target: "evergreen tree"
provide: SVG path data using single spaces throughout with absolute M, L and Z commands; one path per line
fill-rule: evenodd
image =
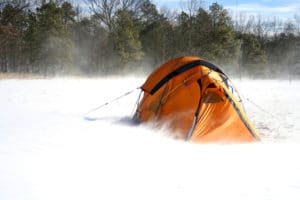
M 26 22 L 26 13 L 25 9 L 28 5 L 22 1 L 18 3 L 10 2 L 3 4 L 3 9 L 0 10 L 0 70 L 4 72 L 16 72 L 20 70 L 19 68 L 21 63 L 22 57 L 22 42 L 24 30 L 26 30 L 27 25 Z
M 264 50 L 260 42 L 259 41 L 258 37 L 253 34 L 244 34 L 240 36 L 242 41 L 241 50 L 242 53 L 241 58 L 241 64 L 244 70 L 249 73 L 250 72 L 254 73 L 254 74 L 258 75 L 258 73 L 263 72 L 265 71 L 266 55 Z
M 172 28 L 167 19 L 163 15 L 159 14 L 158 10 L 154 4 L 147 0 L 141 5 L 140 32 L 140 36 L 142 44 L 143 51 L 145 54 L 145 60 L 150 66 L 155 67 L 161 63 L 169 57 L 168 54 L 170 54 L 169 44 L 172 43 L 174 44 L 172 40 Z
M 90 19 L 86 17 L 76 23 L 74 27 L 75 31 L 73 40 L 76 46 L 75 51 L 75 57 L 74 55 L 75 62 L 80 68 L 82 72 L 90 74 L 111 72 L 113 69 L 114 64 L 113 64 L 112 60 L 116 60 L 112 57 L 114 56 L 113 47 L 112 43 L 108 36 L 108 32 L 101 25 L 98 18 L 93 15 Z
M 151 67 L 155 67 L 169 59 L 180 56 L 189 55 L 199 56 L 222 65 L 226 71 L 234 71 L 238 60 L 245 73 L 259 74 L 272 70 L 272 74 L 277 73 L 286 73 L 290 75 L 300 74 L 300 39 L 299 16 L 295 16 L 295 20 L 285 23 L 275 18 L 271 21 L 265 20 L 258 16 L 243 16 L 234 26 L 228 11 L 218 4 L 213 2 L 208 9 L 202 7 L 203 0 L 188 0 L 185 9 L 181 13 L 172 12 L 166 8 L 160 12 L 151 0 L 86 0 L 94 14 L 80 13 L 80 4 L 75 10 L 72 1 L 58 0 L 16 0 L 12 1 L 0 0 L 0 72 L 39 73 L 47 75 L 58 73 L 70 73 L 79 71 L 90 74 L 105 73 L 113 73 L 131 66 L 134 71 L 137 64 L 148 63 Z M 226 69 L 226 62 L 230 68 Z
M 123 69 L 126 68 L 127 64 L 130 63 L 140 62 L 143 57 L 143 53 L 141 50 L 141 43 L 139 39 L 139 31 L 138 27 L 134 22 L 134 21 L 133 17 L 131 13 L 125 10 L 122 10 L 117 13 L 116 19 L 115 26 L 112 32 L 111 33 L 111 38 L 113 42 L 114 46 L 115 49 L 120 58 L 121 64 L 123 67 Z
M 284 28 L 284 32 L 281 33 L 277 35 L 274 35 L 272 39 L 268 40 L 266 44 L 267 58 L 270 66 L 274 66 L 271 69 L 274 74 L 274 71 L 283 74 L 288 74 L 289 76 L 299 69 L 294 69 L 299 65 L 300 61 L 300 37 L 296 35 L 296 27 L 291 23 L 287 23 Z
M 225 9 L 217 3 L 213 3 L 210 7 L 209 17 L 211 21 L 211 27 L 209 35 L 210 41 L 209 39 L 208 50 L 211 54 L 211 59 L 225 63 L 229 63 L 233 61 L 237 56 L 239 45 L 238 41 L 236 39 L 235 33 L 233 28 L 231 19 L 226 9 Z
M 38 49 L 38 53 L 36 56 L 36 61 L 38 65 L 43 65 L 42 73 L 46 74 L 52 74 L 56 72 L 65 72 L 69 71 L 72 64 L 72 52 L 73 44 L 70 37 L 70 34 L 64 22 L 62 9 L 54 3 L 50 2 L 41 6 L 41 7 L 37 9 L 36 18 L 37 16 L 37 27 L 34 39 L 36 41 L 31 41 L 36 44 Z

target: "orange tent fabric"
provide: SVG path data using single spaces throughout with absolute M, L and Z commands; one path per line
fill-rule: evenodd
M 166 125 L 172 129 L 172 133 L 174 133 L 174 137 L 197 143 L 219 142 L 226 143 L 242 143 L 260 140 L 260 135 L 245 113 L 244 109 L 236 92 L 232 86 L 227 76 L 216 66 L 198 57 L 181 57 L 169 61 L 158 68 L 150 75 L 142 86 L 143 96 L 139 103 L 136 111 L 135 118 L 140 122 L 154 122 L 159 125 Z

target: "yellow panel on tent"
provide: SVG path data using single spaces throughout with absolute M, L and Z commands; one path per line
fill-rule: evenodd
M 154 122 L 160 125 L 168 125 L 174 134 L 174 137 L 197 143 L 219 142 L 226 143 L 238 143 L 251 142 L 260 140 L 260 135 L 253 124 L 246 115 L 244 109 L 236 92 L 230 84 L 228 77 L 216 66 L 198 57 L 181 57 L 169 61 L 158 68 L 148 77 L 145 83 L 141 87 L 144 92 L 143 96 L 137 108 L 135 118 L 140 122 Z

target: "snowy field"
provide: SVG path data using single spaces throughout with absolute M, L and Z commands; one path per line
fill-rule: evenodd
M 254 144 L 234 145 L 195 145 L 171 139 L 167 130 L 158 130 L 148 125 L 133 126 L 130 122 L 130 117 L 133 113 L 138 93 L 137 91 L 101 109 L 89 114 L 89 116 L 98 120 L 90 121 L 84 118 L 85 113 L 141 85 L 145 78 L 123 78 L 111 77 L 98 79 L 69 79 L 0 80 L 0 200 L 52 200 L 149 199 L 181 199 L 188 200 L 192 199 L 264 200 L 300 200 L 300 162 L 299 158 L 300 148 L 300 81 L 289 81 L 268 80 L 264 81 L 242 80 L 233 80 L 242 97 L 248 114 L 263 135 L 263 142 Z

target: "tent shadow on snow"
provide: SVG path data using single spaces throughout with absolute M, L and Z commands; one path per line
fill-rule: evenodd
M 260 135 L 255 127 L 246 114 L 238 93 L 225 73 L 216 66 L 198 57 L 179 57 L 167 62 L 152 72 L 141 87 L 142 93 L 133 120 L 133 124 L 137 122 L 142 123 L 151 122 L 163 126 L 168 125 L 171 133 L 174 132 L 176 138 L 196 143 L 208 143 L 212 142 L 231 143 L 243 143 L 259 141 Z M 127 118 L 125 121 L 129 123 Z
M 126 116 L 124 117 L 106 117 L 108 116 L 102 117 L 93 117 L 85 116 L 84 119 L 89 122 L 100 121 L 107 122 L 111 122 L 109 123 L 120 125 L 133 126 L 137 126 L 141 123 L 139 123 L 131 118 L 133 117 Z

